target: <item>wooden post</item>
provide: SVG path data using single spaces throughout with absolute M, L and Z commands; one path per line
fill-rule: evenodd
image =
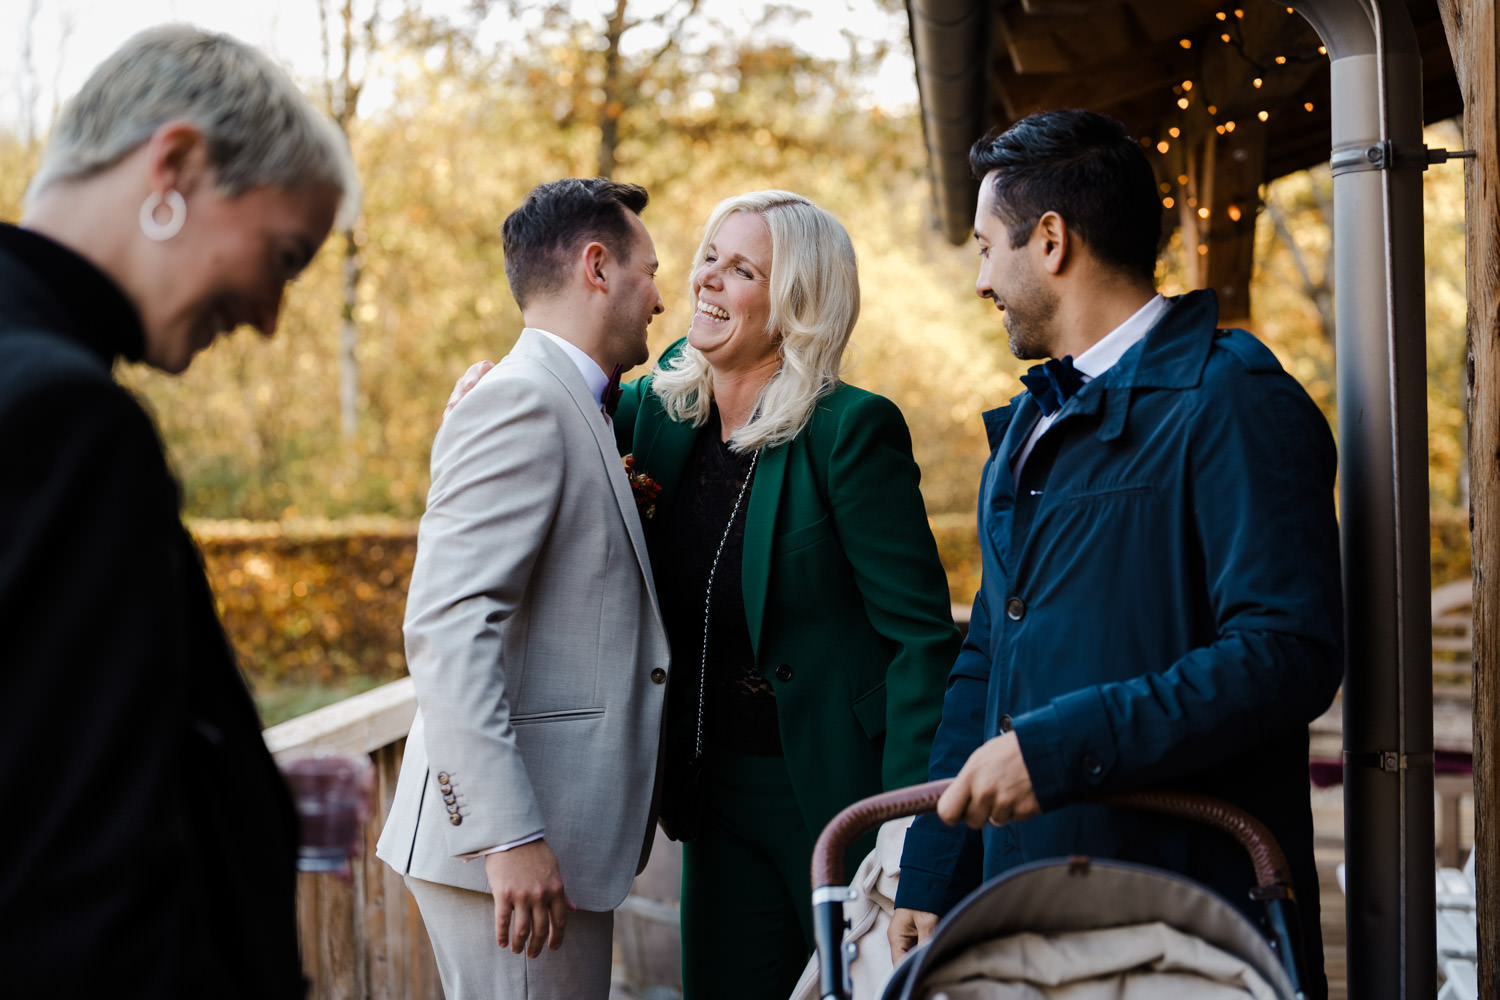
M 1467 278 L 1470 411 L 1471 504 L 1474 636 L 1473 705 L 1477 927 L 1492 930 L 1478 934 L 1479 996 L 1500 997 L 1500 937 L 1492 929 L 1500 925 L 1500 826 L 1495 811 L 1500 805 L 1500 746 L 1489 740 L 1500 728 L 1500 86 L 1500 23 L 1491 0 L 1440 0 L 1439 5 L 1464 100 L 1464 143 L 1479 155 L 1466 163 Z

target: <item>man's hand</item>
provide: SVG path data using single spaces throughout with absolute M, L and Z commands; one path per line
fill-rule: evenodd
M 938 921 L 938 916 L 932 913 L 904 908 L 896 908 L 887 931 L 893 965 L 899 965 L 909 951 L 929 939 Z
M 1007 732 L 989 740 L 972 753 L 937 804 L 937 812 L 944 822 L 954 825 L 961 821 L 977 830 L 987 822 L 997 826 L 1034 817 L 1041 813 L 1015 732 Z
M 465 395 L 476 386 L 485 373 L 494 367 L 493 361 L 483 360 L 470 366 L 456 383 L 445 406 L 444 413 L 444 418 Z
M 485 855 L 485 869 L 495 904 L 495 933 L 497 945 L 518 954 L 525 950 L 528 956 L 534 958 L 539 955 L 544 944 L 554 950 L 561 948 L 568 914 L 577 908 L 567 896 L 554 853 L 544 840 L 538 840 L 501 852 Z

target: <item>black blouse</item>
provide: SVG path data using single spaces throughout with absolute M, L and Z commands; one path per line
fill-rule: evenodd
M 717 407 L 697 435 L 679 488 L 672 503 L 661 512 L 663 539 L 658 551 L 666 556 L 665 564 L 654 566 L 657 586 L 676 671 L 669 698 L 669 716 L 676 733 L 691 732 L 698 714 L 699 678 L 705 639 L 705 597 L 716 553 L 723 539 L 723 549 L 713 579 L 707 631 L 707 682 L 703 692 L 704 744 L 709 749 L 773 757 L 782 755 L 774 690 L 757 669 L 746 621 L 742 588 L 742 552 L 749 497 L 748 488 L 726 536 L 726 527 L 751 467 L 752 452 L 736 453 L 723 441 Z

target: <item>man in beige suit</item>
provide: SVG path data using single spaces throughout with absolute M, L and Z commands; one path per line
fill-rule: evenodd
M 657 262 L 652 240 L 637 215 L 648 201 L 645 189 L 601 179 L 567 179 L 534 189 L 503 226 L 507 276 L 526 325 L 513 349 L 449 414 L 433 442 L 431 483 L 407 605 L 404 639 L 419 706 L 378 855 L 404 876 L 428 925 L 447 999 L 478 998 L 585 1000 L 608 996 L 613 912 L 645 861 L 654 819 L 652 809 L 668 658 L 638 514 L 601 402 L 611 373 L 646 361 L 646 326 L 663 307 L 654 280 Z

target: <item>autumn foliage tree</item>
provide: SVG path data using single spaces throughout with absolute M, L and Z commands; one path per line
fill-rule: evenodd
M 653 195 L 644 217 L 661 257 L 660 283 L 667 312 L 652 327 L 653 354 L 687 331 L 689 260 L 705 219 L 722 197 L 767 186 L 797 190 L 832 211 L 849 228 L 859 257 L 864 305 L 848 356 L 847 380 L 892 397 L 912 428 L 929 514 L 954 538 L 971 540 L 980 466 L 988 453 L 980 414 L 1020 391 L 1000 316 L 973 294 L 973 248 L 949 246 L 930 225 L 926 161 L 919 116 L 913 108 L 882 107 L 868 92 L 872 67 L 890 44 L 903 44 L 905 13 L 899 0 L 883 0 L 897 43 L 851 37 L 842 57 L 812 56 L 778 32 L 799 10 L 773 4 L 747 34 L 719 23 L 710 4 L 675 0 L 648 17 L 627 0 L 585 14 L 568 4 L 474 1 L 459 18 L 437 18 L 408 2 L 370 31 L 345 1 L 329 27 L 347 26 L 365 48 L 357 77 L 361 103 L 344 118 L 366 190 L 357 230 L 329 241 L 302 279 L 289 289 L 278 334 L 269 344 L 242 333 L 215 346 L 180 378 L 136 367 L 121 373 L 153 409 L 182 482 L 188 514 L 200 518 L 339 518 L 367 514 L 412 521 L 424 510 L 429 448 L 453 381 L 472 362 L 508 351 L 522 325 L 505 281 L 499 230 L 504 217 L 533 185 L 562 176 L 604 174 L 645 185 Z M 1329 272 L 1326 210 L 1320 197 L 1327 171 L 1300 174 L 1273 183 L 1260 216 L 1252 324 L 1333 419 L 1335 358 L 1319 300 Z M 1462 179 L 1458 170 L 1428 174 L 1429 349 L 1434 524 L 1465 508 Z M 0 134 L 0 218 L 17 216 L 36 151 L 19 137 Z M 358 364 L 352 404 L 357 421 L 340 418 L 340 355 Z M 1184 291 L 1167 255 L 1162 277 L 1167 292 Z M 308 79 L 308 93 L 322 99 L 328 80 Z M 346 288 L 347 257 L 357 250 L 358 269 Z M 955 579 L 955 597 L 972 589 L 972 576 Z M 1437 547 L 1458 552 L 1459 542 L 1445 535 Z

